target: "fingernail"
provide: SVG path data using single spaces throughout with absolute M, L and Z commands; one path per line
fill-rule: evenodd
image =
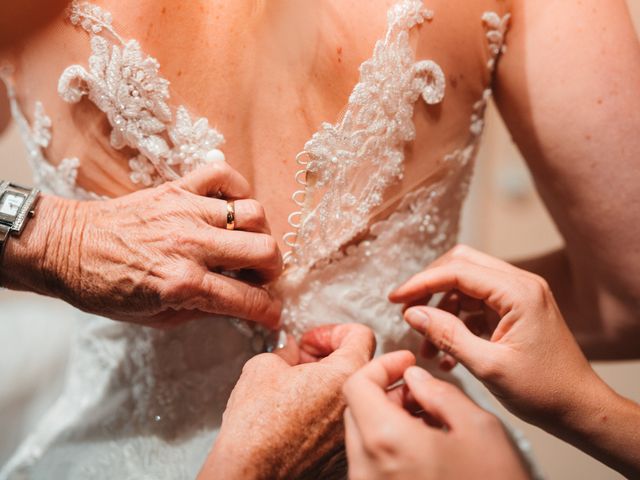
M 412 327 L 419 329 L 424 329 L 428 324 L 430 320 L 430 316 L 426 312 L 424 309 L 417 307 L 408 309 L 405 313 L 405 317 Z
M 405 375 L 414 380 L 415 381 L 421 382 L 428 381 L 434 377 L 428 372 L 420 367 L 412 366 L 406 370 Z

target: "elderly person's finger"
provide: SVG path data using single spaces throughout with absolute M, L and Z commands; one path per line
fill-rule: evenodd
M 370 328 L 360 324 L 340 324 L 336 325 L 326 325 L 306 333 L 302 338 L 300 345 L 303 352 L 303 359 L 310 361 L 319 361 L 333 365 L 345 367 L 353 371 L 364 365 L 372 358 L 376 345 L 375 337 Z
M 282 305 L 281 301 L 274 297 L 264 288 L 248 284 L 226 276 L 207 272 L 192 278 L 183 278 L 167 288 L 163 299 L 164 303 L 170 305 L 177 310 L 194 310 L 244 319 L 258 323 L 268 328 L 275 328 L 279 325 Z
M 158 326 L 163 320 L 167 327 L 192 317 L 188 314 L 178 313 L 182 310 L 232 316 L 274 327 L 279 321 L 281 304 L 256 284 L 268 283 L 282 274 L 282 259 L 276 240 L 270 236 L 263 209 L 254 200 L 238 200 L 241 213 L 246 219 L 238 220 L 239 226 L 256 231 L 233 231 L 212 226 L 205 217 L 217 211 L 217 220 L 222 226 L 226 201 L 207 198 L 208 188 L 219 187 L 224 194 L 233 197 L 244 197 L 250 193 L 248 185 L 240 175 L 225 165 L 204 167 L 182 179 L 103 202 L 81 202 L 73 204 L 72 217 L 83 234 L 78 238 L 81 255 L 68 257 L 59 282 L 61 291 L 55 293 L 80 309 L 118 320 Z M 51 198 L 55 205 L 63 201 Z M 81 288 L 77 285 L 90 285 L 92 288 Z
M 240 231 L 269 234 L 271 233 L 270 227 L 265 212 L 264 207 L 255 199 L 248 199 L 233 200 L 234 220 L 234 230 Z M 224 199 L 210 198 L 194 195 L 191 199 L 194 205 L 195 209 L 203 220 L 209 225 L 220 229 L 227 230 L 228 224 L 228 217 L 229 201 Z
M 200 252 L 204 255 L 206 265 L 212 269 L 233 271 L 240 270 L 252 270 L 259 274 L 261 279 L 268 282 L 278 277 L 282 273 L 283 259 L 277 243 L 271 235 L 259 234 L 237 231 L 218 231 L 202 239 L 209 245 Z
M 214 229 L 199 227 L 187 232 L 173 234 L 171 240 L 164 240 L 171 249 L 168 253 L 185 256 L 189 261 L 215 272 L 234 272 L 244 270 L 256 273 L 257 277 L 253 278 L 254 283 L 267 283 L 281 275 L 283 263 L 282 256 L 276 241 L 272 236 L 266 234 Z
M 213 197 L 219 196 L 226 199 L 242 199 L 251 197 L 251 189 L 249 184 L 246 179 L 226 162 L 216 162 L 216 163 L 200 167 L 179 180 L 174 181 L 175 185 L 197 195 Z
M 234 470 L 235 463 L 228 464 L 229 452 L 238 452 L 261 468 L 264 463 L 255 458 L 272 458 L 278 469 L 270 470 L 266 476 L 263 468 L 257 471 L 260 478 L 300 478 L 320 461 L 326 458 L 340 446 L 344 438 L 343 416 L 345 404 L 341 389 L 347 377 L 373 353 L 374 345 L 372 331 L 361 325 L 333 325 L 320 328 L 305 335 L 302 345 L 321 359 L 310 363 L 296 363 L 296 344 L 290 336 L 287 345 L 271 354 L 258 355 L 247 362 L 229 400 L 223 419 L 221 431 L 206 469 L 215 464 Z M 255 478 L 245 471 L 222 475 L 218 469 L 215 478 Z
M 281 358 L 291 366 L 299 365 L 300 361 L 300 350 L 298 345 L 295 339 L 292 335 L 287 335 L 282 331 L 280 335 L 284 337 L 284 345 L 280 345 L 272 352 Z

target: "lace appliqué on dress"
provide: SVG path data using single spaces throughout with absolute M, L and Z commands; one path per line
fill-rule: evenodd
M 69 8 L 69 22 L 90 33 L 92 51 L 88 70 L 79 65 L 68 67 L 59 79 L 58 92 L 64 101 L 77 104 L 85 95 L 106 115 L 111 126 L 111 145 L 116 149 L 127 147 L 137 150 L 139 154 L 130 160 L 131 182 L 151 187 L 167 180 L 173 180 L 220 157 L 219 147 L 225 139 L 217 130 L 210 128 L 207 118 L 192 119 L 184 106 L 180 106 L 175 113 L 175 123 L 172 124 L 174 114 L 168 104 L 169 96 L 169 81 L 161 77 L 157 60 L 143 53 L 137 40 L 124 40 L 113 27 L 111 15 L 99 7 L 88 3 L 75 0 Z
M 487 66 L 490 72 L 494 72 L 499 56 L 506 52 L 505 37 L 508 29 L 511 16 L 509 13 L 502 17 L 500 17 L 496 12 L 486 12 L 482 18 L 483 23 L 486 30 L 489 43 L 490 58 L 488 61 Z
M 87 316 L 88 329 L 82 335 L 70 363 L 71 370 L 65 393 L 7 467 L 8 475 L 41 478 L 194 478 L 211 446 L 228 394 L 250 354 L 250 343 L 222 322 L 205 319 L 163 333 Z M 390 217 L 370 226 L 367 239 L 347 248 L 345 254 L 334 261 L 330 256 L 324 268 L 296 269 L 281 278 L 284 303 L 283 319 L 288 330 L 298 334 L 317 324 L 356 321 L 371 325 L 385 342 L 401 339 L 406 333 L 399 306 L 390 304 L 386 299 L 387 292 L 403 280 L 400 275 L 412 275 L 455 243 L 461 204 L 466 192 L 480 133 L 484 125 L 482 119 L 491 92 L 489 88 L 472 108 L 469 143 L 446 157 L 446 174 L 439 180 L 408 194 Z M 385 90 L 403 84 L 412 74 L 417 85 L 408 95 L 415 103 L 421 95 L 429 102 L 441 101 L 438 70 L 428 63 L 415 64 L 409 55 L 401 62 L 395 57 L 396 47 L 405 44 L 408 26 L 425 19 L 416 0 L 401 0 L 391 13 L 398 22 L 386 38 L 396 46 L 377 50 L 379 63 L 371 62 L 370 78 L 383 77 L 358 94 L 372 97 L 377 104 L 400 109 L 370 131 L 377 117 L 359 127 L 355 119 L 344 119 L 340 125 L 355 125 L 352 136 L 341 140 L 340 132 L 327 125 L 309 144 L 313 151 L 324 152 L 322 142 L 327 141 L 327 156 L 322 156 L 323 167 L 329 170 L 323 188 L 332 191 L 333 174 L 367 172 L 365 182 L 380 170 L 392 180 L 401 175 L 403 158 L 393 154 L 384 160 L 390 170 L 379 160 L 370 157 L 361 172 L 354 167 L 344 171 L 332 166 L 332 150 L 351 158 L 387 150 L 382 142 L 389 141 L 390 152 L 398 152 L 398 145 L 413 136 L 412 104 L 402 101 L 387 105 L 383 100 Z M 130 160 L 137 183 L 148 184 L 163 180 L 154 162 L 161 160 L 176 174 L 205 155 L 208 147 L 220 139 L 205 121 L 192 121 L 186 112 L 175 111 L 176 125 L 162 130 L 143 110 L 157 108 L 134 102 L 132 109 L 122 108 L 124 130 L 114 134 L 116 144 L 141 139 L 142 146 L 165 143 L 164 155 L 151 159 L 142 153 Z M 108 43 L 103 58 L 94 61 L 106 66 L 114 55 L 122 59 L 125 43 L 111 30 L 111 17 L 100 9 L 75 2 L 77 15 L 70 20 L 93 36 L 108 34 L 117 40 L 117 55 Z M 116 84 L 127 103 L 134 92 L 119 77 L 124 70 L 115 67 L 103 81 L 99 70 L 76 68 L 69 77 L 69 94 L 91 97 L 89 81 Z M 43 112 L 32 128 L 25 122 L 30 146 L 43 161 L 41 146 L 49 143 L 50 125 Z M 491 72 L 503 47 L 500 24 L 485 21 L 493 61 L 487 66 Z M 395 65 L 403 83 L 382 81 L 388 74 L 385 65 Z M 402 119 L 402 125 L 392 124 L 398 135 L 385 136 L 383 131 L 389 118 Z M 119 106 L 113 98 L 101 99 L 111 120 Z M 354 202 L 347 189 L 340 198 L 347 205 Z M 386 90 L 394 98 L 404 99 L 402 91 Z M 152 62 L 145 64 L 149 71 L 158 71 Z M 311 175 L 322 178 L 323 171 L 316 170 Z M 155 99 L 166 104 L 167 98 L 161 95 Z M 70 174 L 74 172 L 74 162 L 68 162 Z M 464 382 L 464 370 L 455 374 Z M 144 63 L 144 55 L 132 54 Z M 314 185 L 314 195 L 322 192 Z
M 307 144 L 296 160 L 304 168 L 296 174 L 296 181 L 305 188 L 294 193 L 293 200 L 302 210 L 291 215 L 290 223 L 296 231 L 285 235 L 285 241 L 292 249 L 286 257 L 287 263 L 310 265 L 337 252 L 347 242 L 366 229 L 371 211 L 382 203 L 385 190 L 403 175 L 404 145 L 415 138 L 413 119 L 414 105 L 421 96 L 429 104 L 437 104 L 443 100 L 445 92 L 445 77 L 440 67 L 430 59 L 416 63 L 408 32 L 417 25 L 432 19 L 433 13 L 425 8 L 422 0 L 404 0 L 392 7 L 388 15 L 388 30 L 385 38 L 376 44 L 373 57 L 361 66 L 359 82 L 351 94 L 346 111 L 340 122 L 334 125 L 325 123 Z M 366 177 L 358 176 L 358 171 L 367 172 Z
M 402 274 L 409 276 L 419 271 L 454 245 L 458 235 L 460 212 L 469 189 L 473 171 L 473 163 L 484 127 L 484 114 L 493 91 L 488 86 L 473 107 L 470 119 L 468 144 L 444 157 L 445 173 L 437 180 L 406 195 L 391 216 L 369 226 L 367 238 L 357 244 L 347 247 L 344 253 L 339 252 L 319 260 L 312 269 L 300 268 L 289 270 L 276 287 L 284 293 L 283 321 L 287 330 L 298 336 L 331 318 L 345 317 L 366 323 L 383 338 L 396 343 L 407 335 L 408 326 L 403 322 L 399 307 L 383 300 L 403 279 L 390 280 L 389 272 L 397 271 L 397 266 L 401 265 Z M 496 13 L 487 13 L 482 17 L 489 44 L 489 57 L 487 68 L 492 78 L 500 54 L 505 51 L 504 38 L 510 15 L 500 18 Z M 339 312 L 323 305 L 335 305 L 338 298 Z
M 177 107 L 175 115 L 169 105 L 169 82 L 159 75 L 159 64 L 155 59 L 143 53 L 138 42 L 134 40 L 125 41 L 113 28 L 111 14 L 97 6 L 75 0 L 69 8 L 69 22 L 91 34 L 92 55 L 89 60 L 89 69 L 76 65 L 67 68 L 59 79 L 58 92 L 67 103 L 76 103 L 86 96 L 102 111 L 106 114 L 112 128 L 110 142 L 115 149 L 129 147 L 140 152 L 129 160 L 131 182 L 147 187 L 155 186 L 167 180 L 175 179 L 202 165 L 214 162 L 225 157 L 219 149 L 225 138 L 216 130 L 210 127 L 206 117 L 193 120 L 184 106 Z M 51 122 L 41 102 L 36 102 L 34 122 L 32 127 L 20 109 L 10 77 L 9 69 L 5 68 L 0 76 L 7 85 L 13 113 L 28 151 L 30 164 L 34 173 L 35 183 L 44 191 L 62 196 L 83 199 L 104 199 L 75 185 L 80 161 L 76 158 L 64 159 L 57 167 L 49 163 L 43 153 L 51 142 Z
M 30 125 L 18 103 L 14 85 L 11 80 L 12 73 L 10 67 L 3 67 L 0 71 L 0 80 L 5 83 L 10 103 L 12 116 L 17 125 L 20 134 L 27 151 L 27 156 L 33 175 L 35 185 L 45 193 L 54 194 L 68 198 L 73 198 L 87 200 L 96 200 L 101 198 L 96 195 L 76 186 L 76 181 L 80 161 L 76 158 L 65 158 L 59 165 L 55 166 L 48 162 L 44 153 L 50 144 L 52 136 L 51 128 L 52 124 L 51 119 L 46 115 L 43 104 L 39 102 L 35 103 L 33 124 Z

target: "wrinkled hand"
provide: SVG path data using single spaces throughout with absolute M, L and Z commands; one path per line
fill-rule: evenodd
M 281 256 L 276 242 L 270 234 L 264 211 L 259 202 L 249 199 L 250 189 L 246 180 L 225 162 L 201 168 L 182 179 L 105 202 L 77 202 L 70 208 L 62 225 L 67 232 L 60 243 L 67 245 L 49 245 L 47 252 L 50 287 L 59 297 L 84 310 L 119 320 L 161 326 L 188 320 L 197 312 L 227 315 L 260 323 L 272 327 L 278 324 L 281 306 L 260 284 L 276 278 L 282 270 Z M 236 199 L 236 231 L 226 231 L 227 201 L 212 197 L 217 194 L 226 199 Z M 220 273 L 229 271 L 236 272 L 238 279 Z
M 422 480 L 438 480 L 474 478 L 511 479 L 529 478 L 518 455 L 514 450 L 500 422 L 492 415 L 478 407 L 457 388 L 447 383 L 436 379 L 423 369 L 413 366 L 415 359 L 411 352 L 399 351 L 381 357 L 371 362 L 348 380 L 343 388 L 348 404 L 345 414 L 346 443 L 349 466 L 349 479 L 354 480 Z M 391 386 L 404 377 L 406 384 L 390 390 Z
M 542 426 L 553 424 L 571 414 L 577 402 L 576 396 L 585 395 L 589 386 L 601 386 L 601 382 L 583 355 L 562 316 L 547 283 L 540 277 L 466 247 L 457 247 L 423 272 L 415 276 L 390 296 L 392 301 L 409 305 L 404 317 L 413 328 L 420 332 L 439 350 L 460 362 L 485 384 L 508 409 L 529 421 Z M 436 308 L 411 306 L 420 301 L 427 302 L 434 293 L 445 292 L 449 298 L 457 297 L 456 305 L 448 305 L 449 312 Z M 467 326 L 460 317 L 467 318 Z
M 341 445 L 343 434 L 342 415 L 345 407 L 341 389 L 346 379 L 370 359 L 375 349 L 375 341 L 372 331 L 361 325 L 340 325 L 323 327 L 304 335 L 299 348 L 290 337 L 287 346 L 276 354 L 263 354 L 255 357 L 246 364 L 229 400 L 218 439 L 200 475 L 199 479 L 260 479 L 301 478 L 304 472 L 314 468 Z

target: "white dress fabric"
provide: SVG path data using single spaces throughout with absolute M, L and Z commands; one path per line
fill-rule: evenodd
M 491 90 L 488 86 L 469 120 L 468 142 L 446 156 L 440 179 L 407 194 L 386 219 L 371 223 L 372 212 L 383 203 L 386 191 L 403 177 L 404 147 L 416 137 L 413 116 L 415 103 L 439 104 L 446 95 L 443 69 L 430 60 L 417 61 L 409 40 L 410 30 L 434 16 L 420 0 L 401 0 L 389 10 L 387 35 L 376 44 L 372 58 L 361 66 L 361 77 L 338 124 L 323 124 L 298 157 L 301 169 L 295 179 L 304 187 L 293 196 L 300 210 L 289 216 L 293 231 L 285 237 L 291 249 L 286 258 L 288 269 L 274 288 L 283 297 L 285 328 L 296 335 L 324 323 L 363 322 L 376 330 L 382 350 L 417 342 L 402 319 L 401 308 L 386 301 L 389 292 L 455 244 L 461 208 L 466 195 Z M 215 439 L 227 398 L 245 361 L 264 346 L 263 340 L 234 319 L 205 318 L 167 332 L 115 322 L 85 313 L 71 353 L 64 392 L 0 473 L 0 479 L 194 479 Z M 74 65 L 64 71 L 59 81 L 59 94 L 71 104 L 86 97 L 106 115 L 112 128 L 111 145 L 116 149 L 129 148 L 138 153 L 130 160 L 132 182 L 149 187 L 175 178 L 215 159 L 224 139 L 204 118 L 193 119 L 186 108 L 169 106 L 170 83 L 161 77 L 159 62 L 145 54 L 137 41 L 122 38 L 114 27 L 109 13 L 89 3 L 74 1 L 69 8 L 69 21 L 90 38 L 92 54 L 86 66 Z M 15 120 L 20 127 L 38 185 L 46 192 L 81 199 L 99 199 L 75 184 L 79 159 L 66 159 L 54 168 L 43 154 L 51 139 L 51 123 L 41 102 L 35 105 L 34 122 L 28 123 L 18 103 L 9 70 L 4 72 Z M 477 21 L 484 25 L 490 59 L 486 68 L 492 73 L 502 51 L 509 18 L 489 12 Z M 486 405 L 477 383 L 463 368 L 455 369 L 451 378 L 464 386 L 477 401 Z

